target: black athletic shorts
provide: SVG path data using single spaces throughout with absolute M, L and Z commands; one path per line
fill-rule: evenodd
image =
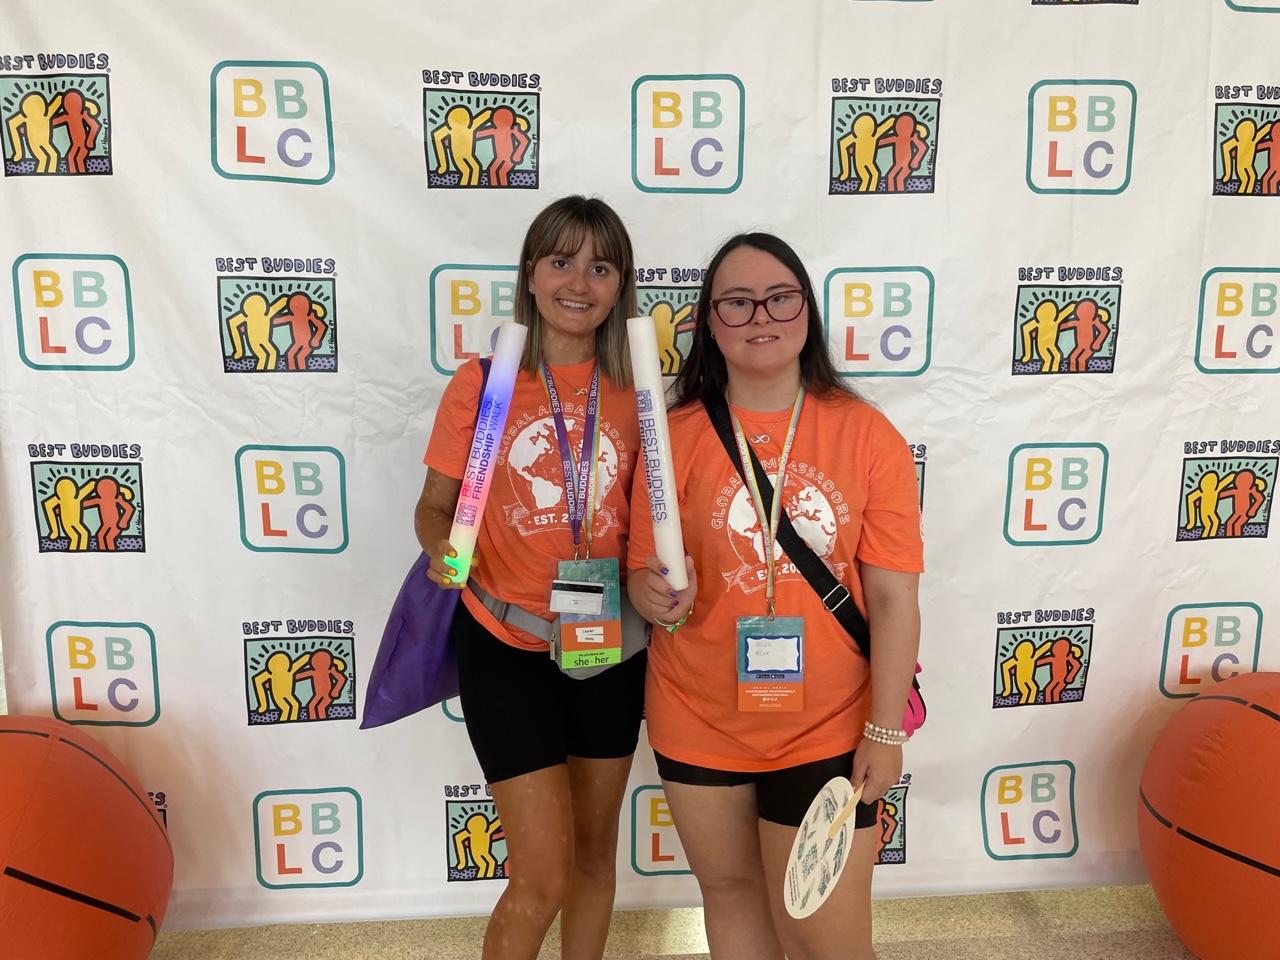
M 481 626 L 463 603 L 459 603 L 451 632 L 458 658 L 461 702 L 468 734 L 487 781 L 491 784 L 566 762 L 569 756 L 592 759 L 610 759 L 630 756 L 636 751 L 643 712 L 647 651 L 639 652 L 626 661 L 588 679 L 574 679 L 561 672 L 546 652 L 520 650 L 498 639 Z
M 791 827 L 799 827 L 813 801 L 827 782 L 837 776 L 851 777 L 854 753 L 850 752 L 836 757 L 773 771 L 761 772 L 745 772 L 723 771 L 681 763 L 655 752 L 658 772 L 664 781 L 697 786 L 734 786 L 755 784 L 758 814 L 761 819 Z M 855 829 L 876 825 L 877 817 L 877 804 L 859 802 L 854 815 Z

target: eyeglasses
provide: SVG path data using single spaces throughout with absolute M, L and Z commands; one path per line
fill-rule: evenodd
M 717 316 L 726 326 L 735 327 L 743 326 L 751 321 L 755 314 L 757 307 L 763 305 L 769 317 L 778 322 L 788 322 L 794 320 L 803 309 L 806 303 L 806 295 L 803 290 L 795 289 L 776 292 L 761 300 L 743 296 L 722 297 L 711 301 L 712 307 Z

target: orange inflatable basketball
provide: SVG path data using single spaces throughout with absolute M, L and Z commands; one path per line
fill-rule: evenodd
M 163 822 L 134 776 L 107 749 L 75 727 L 53 719 L 19 716 L 0 716 L 0 954 L 7 960 L 141 960 L 149 955 L 167 905 L 172 882 L 173 856 Z
M 1276 921 L 1280 905 L 1280 831 L 1276 823 L 1280 805 L 1280 673 L 1245 674 L 1226 680 L 1187 703 L 1170 721 L 1152 749 L 1142 776 L 1138 815 L 1140 847 L 1153 888 L 1178 937 L 1202 960 L 1279 960 L 1280 952 Z

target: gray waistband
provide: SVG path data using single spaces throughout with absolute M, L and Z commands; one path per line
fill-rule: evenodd
M 545 642 L 550 642 L 553 632 L 553 624 L 517 605 L 498 599 L 490 594 L 472 580 L 467 586 L 483 605 L 496 619 L 526 632 Z

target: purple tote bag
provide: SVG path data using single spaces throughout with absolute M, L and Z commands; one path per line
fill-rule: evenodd
M 411 567 L 394 602 L 383 635 L 365 696 L 361 730 L 389 723 L 425 709 L 457 695 L 459 688 L 456 652 L 450 638 L 454 614 L 462 592 L 457 589 L 444 589 L 427 578 L 428 556 L 424 551 Z
M 429 556 L 422 552 L 403 581 L 388 618 L 367 687 L 360 730 L 381 726 L 423 710 L 459 694 L 457 658 L 451 639 L 452 622 L 462 591 L 458 589 L 445 589 L 428 579 Z M 490 358 L 480 360 L 482 375 L 480 393 L 484 393 L 490 369 Z

